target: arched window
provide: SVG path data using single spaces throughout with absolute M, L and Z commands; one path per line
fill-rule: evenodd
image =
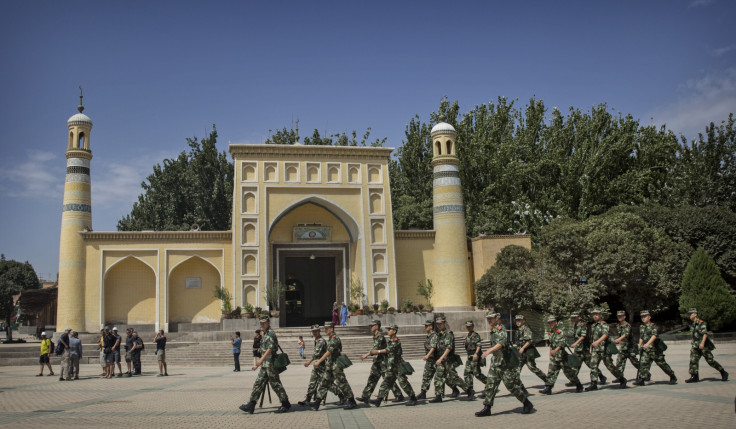
M 452 147 L 452 143 L 449 139 L 446 143 L 446 154 L 450 155 L 453 154 Z
M 73 132 L 70 132 L 68 144 L 68 149 L 70 149 L 73 147 L 74 137 L 73 139 L 74 135 Z
M 436 155 L 441 155 L 442 153 L 441 148 L 441 144 L 438 140 L 435 145 L 436 151 Z
M 80 132 L 79 135 L 78 146 L 77 146 L 79 149 L 83 149 L 84 147 L 85 141 L 85 137 L 84 132 Z

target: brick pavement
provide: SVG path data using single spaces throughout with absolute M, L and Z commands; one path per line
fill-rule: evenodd
M 391 403 L 375 408 L 362 405 L 358 410 L 346 411 L 332 405 L 336 398 L 328 396 L 328 404 L 318 412 L 303 409 L 295 403 L 304 396 L 309 373 L 298 358 L 281 377 L 293 405 L 292 412 L 280 416 L 272 413 L 279 405 L 274 394 L 272 404 L 266 404 L 253 415 L 246 415 L 236 408 L 247 399 L 255 376 L 250 370 L 234 374 L 230 368 L 170 367 L 170 377 L 155 377 L 158 368 L 144 367 L 144 376 L 106 380 L 92 376 L 99 373 L 99 365 L 82 365 L 80 381 L 59 382 L 57 377 L 35 377 L 38 366 L 0 367 L 0 427 L 48 428 L 54 426 L 94 427 L 128 425 L 135 427 L 261 427 L 270 426 L 308 428 L 379 428 L 421 424 L 422 428 L 452 428 L 488 425 L 513 427 L 519 424 L 542 426 L 584 426 L 597 419 L 599 427 L 628 426 L 685 426 L 736 427 L 734 400 L 736 396 L 736 381 L 720 382 L 718 373 L 701 361 L 701 383 L 685 385 L 689 350 L 687 344 L 670 345 L 666 358 L 678 375 L 679 383 L 673 387 L 667 384 L 667 378 L 656 366 L 652 372 L 655 384 L 623 390 L 608 384 L 601 391 L 577 394 L 564 386 L 565 378 L 561 374 L 553 396 L 539 396 L 540 381 L 525 368 L 522 372 L 522 379 L 533 394 L 531 398 L 536 410 L 530 415 L 520 415 L 521 405 L 502 386 L 491 417 L 479 419 L 472 415 L 482 407 L 481 401 L 449 400 L 441 404 L 425 404 L 414 407 Z M 721 343 L 715 351 L 716 358 L 736 379 L 736 343 Z M 370 367 L 356 359 L 357 363 L 346 371 L 354 391 L 359 392 L 364 387 Z M 409 379 L 417 390 L 422 373 L 415 373 Z M 589 372 L 584 365 L 580 380 L 589 381 Z M 633 379 L 636 370 L 627 364 L 627 377 Z M 539 367 L 546 369 L 547 359 L 538 360 Z M 411 361 L 416 369 L 424 367 L 420 361 Z M 476 391 L 481 389 L 480 383 L 475 381 Z

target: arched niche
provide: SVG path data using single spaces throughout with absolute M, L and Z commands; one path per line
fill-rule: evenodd
M 243 195 L 242 206 L 242 213 L 256 213 L 256 196 L 254 192 L 250 191 L 244 191 Z
M 382 222 L 373 222 L 371 228 L 371 243 L 376 244 L 385 243 L 384 231 L 384 227 Z
M 103 288 L 104 294 L 103 312 L 104 322 L 113 324 L 144 325 L 155 324 L 156 308 L 156 275 L 152 268 L 141 260 L 133 256 L 129 256 L 115 263 L 105 272 Z
M 189 323 L 206 323 L 219 322 L 221 311 L 221 301 L 213 297 L 213 286 L 221 287 L 221 277 L 217 269 L 208 261 L 198 256 L 192 256 L 173 267 L 168 277 L 168 316 L 169 322 Z M 187 279 L 197 278 L 201 287 L 193 288 L 187 288 Z

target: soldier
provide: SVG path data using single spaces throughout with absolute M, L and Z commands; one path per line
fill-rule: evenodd
M 303 407 L 309 405 L 311 398 L 316 395 L 320 382 L 321 382 L 324 371 L 326 365 L 324 363 L 313 368 L 311 374 L 306 399 L 297 403 Z M 327 350 L 327 344 L 320 334 L 320 327 L 317 323 L 311 326 L 311 331 L 314 338 L 314 351 L 311 358 L 304 363 L 304 367 L 309 367 L 312 362 L 316 359 L 320 359 Z M 334 383 L 328 387 L 328 390 L 340 398 L 340 405 L 343 405 L 345 398 L 337 389 Z
M 576 368 L 576 374 L 578 374 L 584 362 L 590 369 L 590 340 L 588 336 L 588 328 L 586 324 L 580 321 L 580 317 L 578 313 L 574 313 L 570 316 L 572 324 L 572 340 L 573 342 L 570 347 L 579 359 L 579 364 Z M 602 374 L 600 374 L 600 384 L 607 384 L 607 378 Z M 575 385 L 568 382 L 567 387 Z
M 491 347 L 483 353 L 482 358 L 487 356 L 493 354 L 489 366 L 489 371 L 485 388 L 484 408 L 480 411 L 475 413 L 476 417 L 490 416 L 496 393 L 498 392 L 500 382 L 503 381 L 505 386 L 523 405 L 522 414 L 529 414 L 533 408 L 532 404 L 529 400 L 518 377 L 516 369 L 518 365 L 509 361 L 511 354 L 509 348 L 507 333 L 503 326 L 500 323 L 500 314 L 496 313 L 487 313 L 486 318 L 487 322 L 490 326 L 491 336 Z
M 434 322 L 431 320 L 425 320 L 425 326 L 426 338 L 424 343 L 425 353 L 427 353 L 423 357 L 425 364 L 422 381 L 421 390 L 416 399 L 426 399 L 426 393 L 429 389 L 432 379 L 434 376 L 436 371 L 436 367 L 435 363 L 437 358 L 435 354 L 437 347 L 437 336 L 434 327 Z
M 464 346 L 468 356 L 468 359 L 464 371 L 464 381 L 469 388 L 473 388 L 473 378 L 476 377 L 485 385 L 487 378 L 481 371 L 480 367 L 481 363 L 480 357 L 482 350 L 481 343 L 482 339 L 478 333 L 474 331 L 474 322 L 471 320 L 467 320 L 465 324 L 468 334 L 465 340 Z
M 520 357 L 518 370 L 519 376 L 525 364 L 530 370 L 546 384 L 546 374 L 536 366 L 535 359 L 540 356 L 536 348 L 532 343 L 532 331 L 527 325 L 523 315 L 515 315 L 515 322 L 518 328 L 517 333 L 516 340 L 513 346 L 518 349 Z
M 381 320 L 373 320 L 370 325 L 371 331 L 373 335 L 373 346 L 371 350 L 361 356 L 361 360 L 364 360 L 373 354 L 373 360 L 367 384 L 363 391 L 361 397 L 355 398 L 362 402 L 368 402 L 379 380 L 386 372 L 386 367 L 388 356 L 385 354 L 379 354 L 371 353 L 375 350 L 379 350 L 386 349 L 386 341 L 385 337 L 381 331 Z M 398 386 L 394 384 L 391 389 L 397 401 L 403 401 L 404 398 Z
M 662 340 L 658 338 L 658 333 L 656 325 L 651 320 L 651 316 L 648 310 L 643 310 L 640 314 L 642 321 L 640 328 L 639 348 L 642 353 L 641 358 L 638 378 L 633 384 L 639 386 L 645 386 L 645 380 L 649 379 L 651 364 L 653 360 L 670 378 L 669 384 L 676 384 L 677 380 L 674 372 L 665 360 L 664 351 L 667 347 Z
M 593 341 L 591 344 L 591 359 L 590 363 L 591 373 L 591 382 L 590 386 L 585 388 L 585 391 L 591 391 L 598 390 L 597 382 L 600 374 L 599 364 L 602 360 L 608 369 L 619 381 L 621 389 L 626 388 L 627 381 L 625 377 L 616 367 L 613 363 L 612 355 L 607 349 L 609 338 L 609 327 L 602 318 L 601 310 L 595 308 L 591 313 L 595 322 L 592 329 L 591 338 Z
M 468 394 L 468 398 L 472 400 L 474 393 L 472 387 L 467 386 L 459 376 L 455 370 L 454 335 L 452 331 L 446 329 L 446 319 L 442 316 L 438 316 L 436 320 L 438 331 L 437 347 L 436 352 L 439 356 L 435 363 L 436 367 L 435 382 L 435 398 L 428 402 L 437 403 L 442 402 L 442 397 L 444 393 L 444 386 L 446 383 L 453 386 L 460 386 Z M 452 390 L 456 391 L 456 387 Z
M 270 318 L 265 314 L 260 316 L 259 321 L 263 334 L 263 338 L 261 342 L 261 356 L 252 367 L 253 372 L 260 366 L 261 368 L 255 381 L 250 398 L 250 402 L 239 407 L 242 411 L 253 414 L 257 400 L 261 395 L 266 387 L 267 381 L 280 400 L 282 405 L 277 409 L 276 413 L 283 413 L 288 411 L 291 406 L 289 402 L 288 397 L 280 381 L 279 374 L 273 368 L 273 360 L 276 354 L 278 347 L 278 341 L 275 333 L 270 327 Z
M 378 398 L 374 400 L 370 400 L 371 405 L 380 406 L 381 401 L 387 397 L 389 389 L 394 387 L 397 383 L 409 397 L 409 402 L 405 405 L 410 406 L 417 405 L 417 399 L 411 386 L 405 374 L 399 373 L 399 365 L 403 362 L 401 342 L 396 335 L 398 330 L 398 326 L 394 324 L 388 328 L 389 338 L 384 349 L 375 349 L 368 352 L 374 355 L 387 355 L 386 368 L 384 376 L 384 380 L 379 390 Z
M 576 392 L 583 392 L 583 387 L 577 376 L 575 368 L 569 365 L 567 361 L 566 341 L 563 332 L 557 328 L 557 319 L 553 316 L 549 316 L 548 323 L 550 328 L 549 335 L 549 365 L 545 383 L 545 389 L 538 391 L 543 394 L 551 394 L 559 372 L 561 368 L 566 376 L 576 387 Z
M 617 359 L 616 366 L 620 373 L 624 375 L 627 358 L 632 364 L 635 368 L 639 369 L 639 362 L 636 356 L 637 352 L 633 340 L 632 326 L 626 321 L 626 312 L 623 310 L 619 310 L 617 314 L 618 321 L 617 326 L 619 336 L 613 341 L 619 345 L 619 353 Z M 615 380 L 619 382 L 621 380 Z
M 712 351 L 716 348 L 708 336 L 706 322 L 698 318 L 697 309 L 692 308 L 688 311 L 690 320 L 692 321 L 691 327 L 692 343 L 690 357 L 689 372 L 691 376 L 685 383 L 693 383 L 699 381 L 699 375 L 698 370 L 700 357 L 704 357 L 706 361 L 710 366 L 719 371 L 723 381 L 728 381 L 728 374 L 720 364 L 714 360 Z
M 334 381 L 337 385 L 337 389 L 347 398 L 348 404 L 344 409 L 353 409 L 357 407 L 352 390 L 344 374 L 343 370 L 338 364 L 337 360 L 340 356 L 342 351 L 341 339 L 334 334 L 334 323 L 330 321 L 324 323 L 325 333 L 328 338 L 327 343 L 327 350 L 313 365 L 316 369 L 325 361 L 325 368 L 322 380 L 318 389 L 315 401 L 310 404 L 315 411 L 318 410 L 322 401 L 326 396 L 329 387 Z

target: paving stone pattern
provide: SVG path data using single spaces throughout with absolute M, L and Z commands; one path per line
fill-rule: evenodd
M 329 394 L 327 405 L 316 413 L 295 404 L 304 397 L 310 371 L 298 357 L 281 377 L 293 405 L 291 412 L 280 415 L 272 413 L 279 405 L 275 395 L 252 415 L 245 415 L 237 406 L 246 401 L 257 373 L 247 370 L 234 374 L 231 367 L 189 367 L 169 366 L 170 377 L 156 377 L 158 367 L 144 366 L 144 376 L 107 379 L 96 377 L 100 370 L 98 364 L 82 365 L 80 381 L 58 382 L 58 365 L 54 369 L 57 376 L 34 377 L 39 366 L 0 366 L 0 428 L 96 427 L 165 427 L 188 428 L 205 427 L 358 428 L 420 427 L 424 428 L 517 427 L 521 424 L 548 427 L 586 427 L 596 421 L 595 427 L 736 427 L 734 404 L 736 397 L 736 381 L 721 382 L 719 374 L 701 362 L 701 383 L 686 384 L 689 349 L 687 344 L 673 344 L 665 355 L 679 378 L 678 385 L 668 385 L 666 375 L 658 368 L 652 368 L 653 384 L 620 390 L 613 384 L 604 385 L 601 391 L 576 394 L 573 388 L 564 387 L 565 377 L 560 377 L 551 397 L 536 393 L 541 387 L 539 379 L 524 368 L 522 378 L 529 391 L 536 410 L 530 415 L 520 415 L 521 405 L 502 386 L 490 417 L 477 418 L 472 414 L 482 408 L 481 401 L 446 400 L 442 405 L 422 402 L 417 407 L 407 407 L 400 403 L 385 403 L 379 408 L 363 406 L 348 412 L 335 406 L 336 398 Z M 721 343 L 715 351 L 715 357 L 736 378 L 736 343 Z M 369 366 L 357 364 L 345 371 L 355 392 L 365 387 Z M 421 372 L 409 377 L 416 390 L 421 382 Z M 589 382 L 589 370 L 583 366 L 581 381 Z M 633 380 L 636 370 L 628 365 L 626 375 Z M 537 360 L 542 369 L 547 369 L 547 358 Z M 423 368 L 422 361 L 412 360 L 413 368 Z M 540 348 L 541 355 L 546 356 L 547 348 Z M 481 390 L 480 383 L 476 380 L 475 389 Z

